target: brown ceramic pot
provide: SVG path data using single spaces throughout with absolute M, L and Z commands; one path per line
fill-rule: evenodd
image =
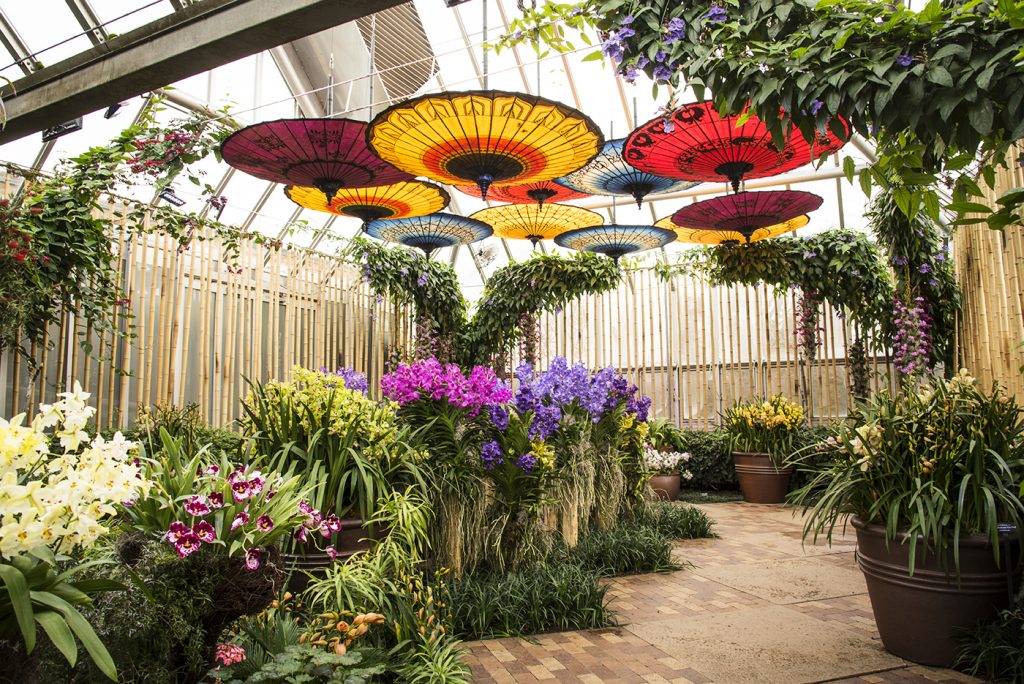
M 956 579 L 952 551 L 948 552 L 944 569 L 942 559 L 934 554 L 923 556 L 920 541 L 916 552 L 914 575 L 909 574 L 909 545 L 904 537 L 886 543 L 884 526 L 865 523 L 855 517 L 852 522 L 856 530 L 858 543 L 857 558 L 865 577 L 877 627 L 883 644 L 889 652 L 908 660 L 930 666 L 951 667 L 954 663 L 959 631 L 995 617 L 1000 610 L 1008 607 L 1013 588 L 1018 587 L 1020 547 L 1018 537 L 1006 540 L 1000 552 L 1000 568 L 995 563 L 992 546 L 986 537 L 978 535 L 962 537 L 959 544 L 960 580 Z
M 680 474 L 659 474 L 651 477 L 650 482 L 651 487 L 661 500 L 673 501 L 677 499 L 680 491 Z
M 739 484 L 745 501 L 752 503 L 776 504 L 784 502 L 794 467 L 776 467 L 769 454 L 734 451 L 732 455 Z
M 368 550 L 370 546 L 370 539 L 375 537 L 372 531 L 363 527 L 363 520 L 359 518 L 341 519 L 341 530 L 333 536 L 333 546 L 338 556 L 333 559 L 325 553 L 315 549 L 314 544 L 309 544 L 309 551 L 300 550 L 295 553 L 282 554 L 282 562 L 285 571 L 289 573 L 287 587 L 293 594 L 298 594 L 305 590 L 313 577 L 323 577 L 327 568 L 337 562 L 343 562 L 358 552 Z M 312 531 L 308 534 L 320 536 L 317 532 Z M 323 544 L 325 540 L 317 539 L 317 542 Z

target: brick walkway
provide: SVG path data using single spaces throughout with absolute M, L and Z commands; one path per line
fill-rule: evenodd
M 504 684 L 537 682 L 745 684 L 749 682 L 789 684 L 804 682 L 978 682 L 957 672 L 915 666 L 885 652 L 878 639 L 863 579 L 855 564 L 853 535 L 835 537 L 831 548 L 823 542 L 801 546 L 801 521 L 783 507 L 728 503 L 703 506 L 716 523 L 719 539 L 679 542 L 674 556 L 693 567 L 679 572 L 610 579 L 609 597 L 621 626 L 597 630 L 538 635 L 528 639 L 508 638 L 466 643 L 475 682 Z

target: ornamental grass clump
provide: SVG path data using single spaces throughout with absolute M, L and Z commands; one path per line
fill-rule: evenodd
M 788 400 L 779 394 L 766 401 L 747 403 L 737 403 L 727 411 L 725 418 L 725 428 L 729 436 L 733 451 L 768 454 L 777 465 L 793 452 L 794 438 L 804 421 L 804 412 L 801 406 Z
M 951 551 L 955 567 L 959 570 L 959 539 L 970 534 L 984 535 L 992 545 L 995 559 L 999 561 L 1001 524 L 1009 524 L 1021 529 L 1024 524 L 1024 504 L 1019 491 L 1024 472 L 1024 411 L 999 386 L 984 391 L 964 369 L 951 380 L 935 378 L 915 392 L 897 394 L 882 392 L 817 450 L 808 450 L 795 459 L 802 469 L 809 470 L 810 482 L 792 494 L 790 499 L 807 510 L 804 536 L 831 535 L 835 527 L 853 516 L 864 522 L 884 525 L 888 541 L 905 538 L 909 543 L 910 570 L 912 574 L 918 542 L 925 553 L 938 555 L 941 560 Z M 822 449 L 832 457 L 815 467 L 814 460 Z
M 245 415 L 240 422 L 256 453 L 273 470 L 301 475 L 315 485 L 309 502 L 322 517 L 344 518 L 355 515 L 364 519 L 371 518 L 376 501 L 396 484 L 417 479 L 416 463 L 423 455 L 407 446 L 408 433 L 397 422 L 397 405 L 389 401 L 377 403 L 364 394 L 365 378 L 348 368 L 330 374 L 323 370 L 311 370 L 295 366 L 291 382 L 272 381 L 262 384 L 253 384 L 243 403 Z

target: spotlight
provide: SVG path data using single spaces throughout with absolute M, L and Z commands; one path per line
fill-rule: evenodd
M 83 120 L 81 116 L 75 119 L 43 130 L 42 135 L 42 141 L 47 142 L 72 132 L 83 129 Z
M 186 201 L 175 195 L 172 190 L 168 188 L 159 193 L 159 197 L 175 207 L 180 207 L 184 205 Z
M 469 0 L 443 0 L 446 7 L 451 8 L 464 3 Z
M 123 101 L 111 105 L 106 109 L 103 115 L 105 119 L 111 119 L 118 115 L 121 109 L 127 106 L 128 102 Z

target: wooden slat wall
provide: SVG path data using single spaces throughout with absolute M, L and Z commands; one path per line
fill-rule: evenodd
M 136 337 L 114 339 L 87 329 L 68 312 L 51 333 L 53 348 L 31 350 L 40 364 L 39 372 L 31 375 L 24 361 L 10 354 L 0 360 L 0 416 L 31 410 L 41 401 L 53 401 L 55 393 L 77 381 L 93 395 L 100 427 L 131 424 L 141 405 L 199 403 L 204 418 L 213 425 L 227 425 L 240 416 L 240 400 L 247 391 L 245 380 L 287 379 L 293 366 L 337 368 L 348 365 L 367 374 L 372 391 L 378 387 L 387 346 L 409 341 L 412 330 L 408 312 L 386 300 L 378 301 L 353 265 L 330 256 L 299 249 L 268 247 L 242 239 L 237 272 L 223 259 L 224 247 L 219 240 L 195 240 L 183 250 L 172 237 L 129 230 L 121 219 L 122 230 L 112 238 L 119 245 L 121 280 L 129 299 L 115 313 L 122 330 L 130 313 Z M 76 340 L 85 336 L 93 343 L 93 355 L 87 354 Z M 124 217 L 124 206 L 113 208 Z
M 1024 400 L 1024 376 L 1020 371 L 1024 364 L 1024 239 L 1024 226 L 1008 226 L 1002 231 L 992 231 L 984 223 L 958 227 L 953 242 L 954 265 L 962 293 L 962 310 L 958 328 L 960 363 L 987 386 L 996 380 L 1019 399 Z M 1008 168 L 998 170 L 996 186 L 993 190 L 982 184 L 988 205 L 996 206 L 996 199 L 1007 190 L 1024 186 L 1024 172 L 1017 160 L 1022 148 L 1011 153 Z
M 849 378 L 846 362 L 846 346 L 855 339 L 854 328 L 827 306 L 823 307 L 821 340 L 817 359 L 809 370 L 808 382 L 801 381 L 802 366 L 797 360 L 795 332 L 796 293 L 777 296 L 770 287 L 712 286 L 695 277 L 680 275 L 664 280 L 651 269 L 630 270 L 623 285 L 613 292 L 587 297 L 542 317 L 542 368 L 555 356 L 565 356 L 570 362 L 581 361 L 592 368 L 614 365 L 652 399 L 654 414 L 667 417 L 684 426 L 707 429 L 718 424 L 723 411 L 735 401 L 766 397 L 778 393 L 802 402 L 815 422 L 824 422 L 847 415 Z M 887 357 L 868 356 L 874 385 L 886 384 Z

